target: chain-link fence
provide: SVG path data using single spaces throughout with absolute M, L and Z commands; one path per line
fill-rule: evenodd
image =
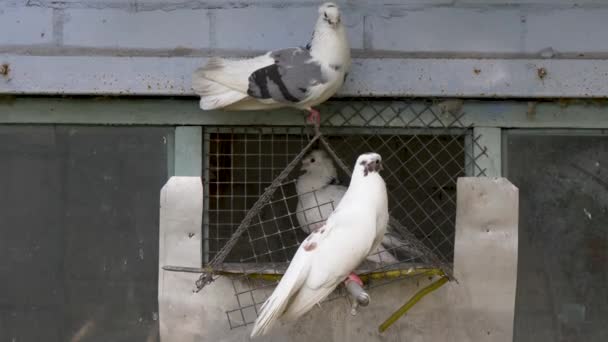
M 396 277 L 375 276 L 368 284 L 374 287 L 403 276 L 423 274 L 417 270 L 428 268 L 449 269 L 453 258 L 456 208 L 456 179 L 462 176 L 481 176 L 485 172 L 475 163 L 484 152 L 473 135 L 473 128 L 462 125 L 464 113 L 438 110 L 433 102 L 385 101 L 334 101 L 322 109 L 322 138 L 315 141 L 305 155 L 300 152 L 310 144 L 309 127 L 204 127 L 205 207 L 203 221 L 205 262 L 214 261 L 214 269 L 232 274 L 237 307 L 227 312 L 229 323 L 232 328 L 252 323 L 257 316 L 257 310 L 271 292 L 276 280 L 276 274 L 282 274 L 291 258 L 311 228 L 319 227 L 339 201 L 339 196 L 326 196 L 325 192 L 330 186 L 334 194 L 347 188 L 353 163 L 361 153 L 373 151 L 382 155 L 384 168 L 382 175 L 387 184 L 391 221 L 389 225 L 390 238 L 383 242 L 383 252 L 368 260 L 356 271 L 360 274 L 376 274 L 380 271 L 398 272 Z M 298 191 L 296 187 L 303 159 L 309 165 L 315 157 L 335 166 L 335 174 L 329 176 L 322 185 Z M 263 204 L 258 200 L 272 184 L 273 192 Z M 224 247 L 232 239 L 229 251 Z M 285 177 L 276 182 L 281 172 Z M 324 150 L 310 154 L 312 150 Z

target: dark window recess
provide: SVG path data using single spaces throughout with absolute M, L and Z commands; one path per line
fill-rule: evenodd
M 158 341 L 158 306 L 157 302 L 159 191 L 167 179 L 167 161 L 166 142 L 171 128 L 145 127 L 27 126 L 0 126 L 0 341 L 69 341 L 76 337 L 80 341 Z
M 519 251 L 514 342 L 572 341 L 601 342 L 608 341 L 608 218 L 608 136 L 574 136 L 509 134 L 507 141 L 507 176 L 520 190 Z

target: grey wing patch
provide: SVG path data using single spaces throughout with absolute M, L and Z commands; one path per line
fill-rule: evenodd
M 302 101 L 307 95 L 310 86 L 321 83 L 327 82 L 324 77 L 320 65 L 313 61 L 309 51 L 301 48 L 291 48 L 272 52 L 270 56 L 274 59 L 275 63 L 257 70 L 251 74 L 249 78 L 248 95 L 256 98 L 265 99 L 272 99 L 278 102 L 289 102 L 294 103 Z

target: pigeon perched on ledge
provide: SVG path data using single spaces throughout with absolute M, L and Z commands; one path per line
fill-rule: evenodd
M 365 153 L 357 158 L 349 187 L 339 203 L 324 225 L 313 232 L 300 245 L 279 283 L 271 295 L 264 303 L 252 330 L 251 337 L 262 335 L 268 332 L 278 320 L 295 320 L 311 310 L 313 306 L 323 300 L 341 283 L 347 281 L 355 281 L 361 284 L 361 280 L 352 272 L 362 263 L 371 252 L 376 250 L 382 241 L 387 228 L 389 217 L 386 185 L 379 173 L 382 168 L 382 159 L 378 153 Z
M 325 3 L 318 8 L 319 16 L 310 42 L 304 47 L 296 47 L 273 51 L 253 58 L 239 59 L 211 58 L 206 65 L 198 69 L 193 75 L 192 88 L 200 97 L 200 107 L 204 110 L 222 109 L 229 110 L 260 110 L 290 107 L 309 111 L 309 122 L 320 123 L 320 113 L 313 108 L 327 100 L 336 93 L 343 84 L 351 64 L 350 50 L 339 8 L 335 3 Z

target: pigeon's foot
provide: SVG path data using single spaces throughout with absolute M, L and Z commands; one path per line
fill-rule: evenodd
M 318 127 L 320 124 L 321 119 L 320 118 L 320 112 L 317 110 L 313 108 L 310 108 L 309 110 L 310 114 L 308 115 L 307 120 L 309 123 L 313 124 Z
M 347 283 L 351 281 L 353 281 L 359 285 L 359 286 L 363 286 L 363 282 L 355 273 L 351 272 L 345 281 L 345 283 Z
M 361 279 L 354 273 L 350 273 L 346 280 L 344 282 L 346 288 L 349 293 L 355 300 L 351 309 L 351 314 L 356 316 L 358 306 L 367 306 L 370 301 L 370 297 L 368 293 L 363 289 L 363 283 Z

